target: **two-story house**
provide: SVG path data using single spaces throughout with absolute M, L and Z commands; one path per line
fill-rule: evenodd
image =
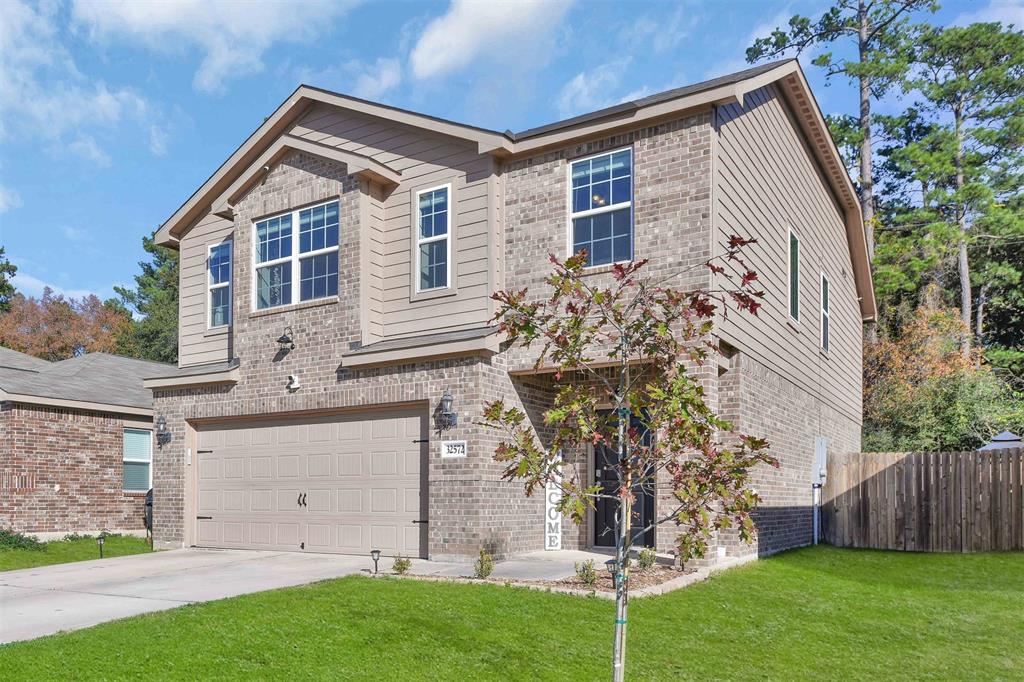
M 485 546 L 498 556 L 545 548 L 545 496 L 526 497 L 519 483 L 503 481 L 493 455 L 498 436 L 477 424 L 487 401 L 500 397 L 524 407 L 535 420 L 554 394 L 554 377 L 520 350 L 505 348 L 492 323 L 497 289 L 527 287 L 541 295 L 550 253 L 562 257 L 586 246 L 595 278 L 606 277 L 612 263 L 649 257 L 648 275 L 670 273 L 710 258 L 731 233 L 758 239 L 745 253 L 767 293 L 760 315 L 730 314 L 714 330 L 724 355 L 701 370 L 709 401 L 741 430 L 768 438 L 782 468 L 755 472 L 761 497 L 759 546 L 747 549 L 723 541 L 719 553 L 769 552 L 810 542 L 812 460 L 823 443 L 833 452 L 857 451 L 860 447 L 862 322 L 875 313 L 863 228 L 855 191 L 797 62 L 785 60 L 518 133 L 487 130 L 304 86 L 299 87 L 159 229 L 155 240 L 181 253 L 180 368 L 176 374 L 149 380 L 156 411 L 169 430 L 154 458 L 155 534 L 157 544 L 349 553 L 369 552 L 467 560 Z M 565 522 L 555 544 L 577 549 L 610 544 L 608 511 L 598 508 L 582 528 Z M 587 477 L 600 480 L 600 453 L 589 452 L 573 463 Z M 673 547 L 674 529 L 669 525 L 643 539 L 666 553 Z M 698 267 L 679 286 L 709 286 L 711 273 Z M 648 515 L 667 502 L 654 491 L 638 505 Z

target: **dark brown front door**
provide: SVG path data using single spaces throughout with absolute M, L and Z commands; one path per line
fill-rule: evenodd
M 636 498 L 632 508 L 631 526 L 633 533 L 633 545 L 654 547 L 654 528 L 644 531 L 654 518 L 654 492 L 652 484 L 646 487 L 634 486 L 633 491 Z M 603 494 L 617 495 L 619 483 L 615 467 L 618 453 L 614 446 L 599 444 L 594 447 L 594 482 L 601 485 Z M 614 547 L 616 543 L 616 516 L 618 505 L 614 500 L 598 499 L 594 515 L 594 545 L 600 547 Z

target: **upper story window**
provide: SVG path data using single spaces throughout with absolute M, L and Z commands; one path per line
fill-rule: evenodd
M 632 149 L 626 149 L 573 161 L 570 166 L 571 184 L 570 212 L 572 251 L 574 255 L 584 248 L 587 252 L 587 266 L 591 267 L 633 260 L 632 201 Z
M 256 223 L 254 233 L 254 297 L 256 310 L 337 296 L 338 290 L 339 201 L 335 201 L 273 217 Z
M 209 312 L 208 327 L 215 328 L 230 325 L 231 303 L 231 286 L 232 246 L 230 240 L 209 247 L 207 260 L 208 268 L 208 308 Z
M 789 316 L 795 322 L 799 322 L 800 318 L 799 294 L 800 276 L 799 278 L 800 264 L 800 241 L 796 233 L 790 230 L 788 240 L 788 294 Z
M 825 273 L 821 273 L 821 309 L 820 344 L 823 351 L 828 352 L 830 339 L 829 288 L 829 280 Z
M 147 492 L 152 486 L 152 475 L 151 471 L 152 457 L 152 430 L 127 428 L 123 430 L 123 490 L 130 492 Z
M 417 279 L 416 290 L 420 292 L 449 287 L 450 239 L 450 185 L 421 191 L 416 194 L 417 215 L 416 274 Z

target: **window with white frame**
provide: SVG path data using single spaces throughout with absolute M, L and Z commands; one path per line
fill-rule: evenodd
M 416 269 L 417 284 L 415 289 L 419 292 L 447 288 L 449 284 L 450 238 L 450 185 L 416 192 L 417 218 Z
M 820 313 L 821 317 L 820 323 L 821 335 L 820 342 L 822 350 L 827 353 L 829 349 L 830 335 L 829 294 L 829 280 L 825 273 L 821 273 L 821 309 Z
M 147 429 L 125 428 L 123 432 L 123 490 L 129 492 L 147 492 L 152 486 L 152 431 Z
M 789 314 L 793 321 L 799 322 L 800 318 L 799 294 L 800 276 L 799 278 L 800 264 L 800 244 L 799 237 L 790 229 L 788 240 L 788 296 Z
M 264 309 L 335 296 L 338 291 L 339 203 L 335 201 L 312 207 L 298 210 L 257 222 L 254 231 L 254 300 L 256 309 Z
M 229 240 L 221 243 L 210 246 L 208 252 L 208 308 L 209 312 L 208 327 L 213 328 L 223 327 L 231 324 L 231 287 L 232 245 Z
M 585 249 L 587 253 L 587 266 L 591 267 L 633 260 L 632 197 L 632 149 L 625 149 L 574 161 L 570 165 L 571 184 L 570 209 L 572 254 Z

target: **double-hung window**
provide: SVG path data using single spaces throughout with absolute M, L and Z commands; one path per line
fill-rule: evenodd
M 820 341 L 821 349 L 827 353 L 829 349 L 830 333 L 829 296 L 829 280 L 823 271 L 821 275 L 821 290 L 820 294 L 821 298 L 820 324 L 821 334 Z
M 232 244 L 229 240 L 209 247 L 207 260 L 208 268 L 208 308 L 209 312 L 208 327 L 212 329 L 231 325 L 231 280 Z
M 788 237 L 788 294 L 789 316 L 795 322 L 799 322 L 800 318 L 799 294 L 800 276 L 800 244 L 799 237 L 790 229 Z
M 124 428 L 123 433 L 123 490 L 127 492 L 147 492 L 152 486 L 151 466 L 152 462 L 152 431 L 147 429 Z
M 337 296 L 338 295 L 339 201 L 327 203 L 277 216 L 256 223 L 254 233 L 254 256 L 255 260 L 254 295 L 256 309 L 263 309 Z
M 417 219 L 416 232 L 416 291 L 420 292 L 448 288 L 450 279 L 449 273 L 450 253 L 450 203 L 451 185 L 447 185 L 416 192 Z
M 587 253 L 587 266 L 591 267 L 630 261 L 633 257 L 632 197 L 632 149 L 626 149 L 573 161 L 570 166 L 571 186 L 570 195 L 571 245 L 573 254 L 585 249 Z

